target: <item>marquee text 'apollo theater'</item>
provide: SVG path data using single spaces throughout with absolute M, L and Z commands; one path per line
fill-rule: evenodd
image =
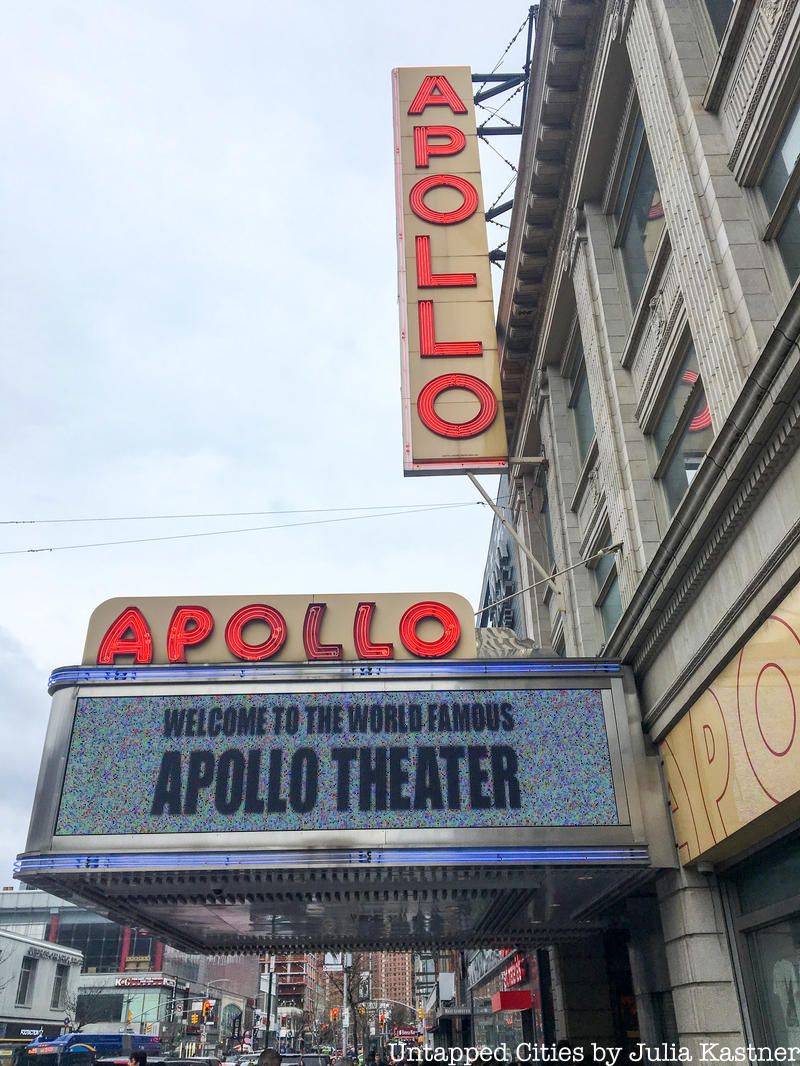
M 495 321 L 470 69 L 460 67 L 435 69 L 407 68 L 394 70 L 395 148 L 398 226 L 399 296 L 401 322 L 404 466 L 405 474 L 488 471 L 505 468 L 507 448 L 501 401 Z

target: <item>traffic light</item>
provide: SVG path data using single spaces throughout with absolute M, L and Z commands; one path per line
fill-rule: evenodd
M 383 1026 L 385 1022 L 385 1015 L 382 1011 L 379 1015 L 379 1021 L 381 1026 Z
M 417 1014 L 419 1020 L 423 1020 L 424 1016 L 424 1011 L 421 1005 L 418 1009 Z
M 200 1021 L 200 1016 L 198 1012 L 193 1012 L 190 1017 L 190 1021 L 192 1025 L 198 1025 Z
M 331 1022 L 337 1022 L 339 1015 L 339 1008 L 334 1006 L 331 1010 Z
M 211 999 L 205 999 L 203 1003 L 202 1013 L 204 1022 L 208 1025 L 214 1026 L 215 1022 L 215 1015 L 216 1001 Z

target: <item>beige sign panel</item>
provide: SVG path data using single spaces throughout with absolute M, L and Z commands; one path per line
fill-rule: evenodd
M 404 444 L 404 470 L 407 475 L 504 469 L 508 455 L 501 399 L 497 340 L 470 68 L 444 67 L 440 68 L 406 68 L 394 70 L 395 143 Z
M 800 588 L 794 589 L 660 744 L 668 781 L 670 804 L 679 852 L 684 863 L 702 857 L 720 858 L 747 844 L 757 827 L 752 824 L 762 815 L 770 833 L 793 818 L 800 795 L 800 732 L 796 715 L 800 700 Z
M 340 594 L 324 596 L 242 596 L 118 598 L 105 601 L 92 613 L 82 663 L 105 665 L 257 663 L 261 662 L 292 663 L 323 661 L 383 661 L 436 658 L 476 658 L 474 613 L 467 599 L 453 593 L 395 594 Z

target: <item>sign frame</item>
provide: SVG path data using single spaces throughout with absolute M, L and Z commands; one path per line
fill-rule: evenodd
M 420 475 L 501 472 L 507 468 L 508 452 L 499 367 L 499 357 L 471 75 L 470 67 L 400 67 L 392 71 L 400 329 L 404 475 Z
M 212 867 L 217 854 L 234 852 L 280 853 L 284 865 L 302 865 L 310 854 L 324 850 L 336 865 L 335 853 L 349 854 L 362 848 L 371 852 L 386 848 L 459 848 L 491 846 L 499 851 L 523 847 L 631 847 L 650 844 L 645 824 L 620 667 L 613 676 L 601 670 L 576 675 L 565 661 L 546 673 L 542 663 L 513 662 L 454 664 L 438 674 L 423 664 L 397 662 L 376 667 L 362 677 L 342 677 L 343 669 L 301 666 L 269 669 L 272 680 L 206 683 L 203 668 L 183 668 L 179 683 L 146 683 L 149 668 L 126 670 L 81 669 L 84 684 L 56 686 L 33 808 L 30 832 L 24 857 L 136 853 L 140 856 L 202 851 Z M 330 829 L 117 835 L 54 836 L 78 697 L 109 694 L 109 687 L 120 695 L 182 694 L 271 691 L 348 693 L 357 690 L 451 692 L 482 689 L 601 689 L 603 694 L 603 708 L 619 822 L 610 826 L 560 826 L 468 828 Z M 197 683 L 184 681 L 186 673 L 199 675 Z M 433 849 L 429 862 L 437 863 Z

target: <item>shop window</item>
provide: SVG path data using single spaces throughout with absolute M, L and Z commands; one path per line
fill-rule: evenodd
M 749 860 L 727 875 L 728 898 L 733 910 L 733 921 L 749 1013 L 756 1030 L 756 1043 L 771 1048 L 800 1046 L 800 842 L 797 838 L 775 846 Z
M 655 477 L 662 487 L 667 511 L 670 516 L 674 513 L 692 481 L 713 439 L 712 419 L 700 375 L 694 345 L 690 344 L 687 352 L 673 380 L 660 416 L 652 431 L 657 463 Z
M 773 240 L 781 256 L 791 284 L 795 283 L 800 273 L 800 97 L 798 97 L 788 119 L 762 179 L 760 186 L 764 201 L 771 217 L 765 233 L 765 239 Z
M 67 989 L 67 984 L 69 972 L 69 966 L 66 964 L 57 964 L 55 972 L 53 987 L 50 1006 L 52 1010 L 60 1010 L 64 1008 Z
M 28 956 L 24 956 L 22 960 L 16 998 L 16 1006 L 30 1006 L 32 1002 L 37 966 L 37 960 Z
M 641 114 L 634 121 L 627 155 L 613 212 L 617 225 L 615 245 L 620 251 L 632 305 L 638 304 L 665 225 L 663 207 Z
M 76 1023 L 82 1025 L 88 1025 L 108 1027 L 119 1023 L 123 1016 L 125 1005 L 126 996 L 121 993 L 109 993 L 100 988 L 90 988 L 78 991 L 76 1010 Z
M 721 41 L 725 33 L 729 19 L 733 9 L 733 0 L 704 0 L 717 41 Z
M 569 405 L 573 412 L 579 463 L 582 467 L 586 460 L 595 436 L 595 426 L 582 348 L 578 353 L 574 370 L 570 378 L 572 387 Z

